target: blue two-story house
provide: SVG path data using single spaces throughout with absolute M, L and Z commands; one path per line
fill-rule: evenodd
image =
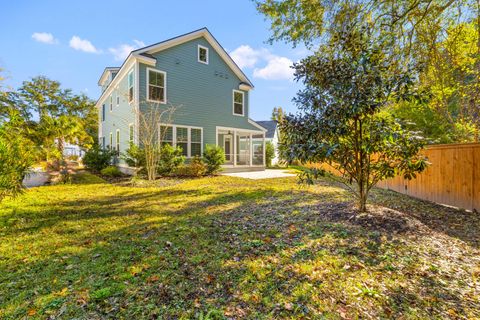
M 148 112 L 152 106 L 173 106 L 175 110 L 167 123 L 158 123 L 160 132 L 164 132 L 161 143 L 169 143 L 174 146 L 180 146 L 187 158 L 201 156 L 206 144 L 216 144 L 225 150 L 226 158 L 225 171 L 262 170 L 265 166 L 265 129 L 249 118 L 249 95 L 254 86 L 242 71 L 207 29 L 203 28 L 174 38 L 132 51 L 120 67 L 106 67 L 98 83 L 103 92 L 97 102 L 99 117 L 99 140 L 103 147 L 112 148 L 123 154 L 131 143 L 139 144 L 142 131 L 141 115 Z M 126 164 L 120 161 L 119 166 L 128 171 Z

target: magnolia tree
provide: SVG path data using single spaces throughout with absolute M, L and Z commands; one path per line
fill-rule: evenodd
M 300 109 L 297 115 L 287 115 L 279 126 L 283 136 L 280 146 L 281 156 L 291 161 L 328 163 L 345 177 L 342 180 L 357 198 L 360 211 L 366 211 L 366 203 L 370 189 L 380 180 L 400 175 L 410 179 L 426 168 L 427 160 L 417 152 L 423 147 L 423 140 L 417 133 L 404 130 L 400 124 L 383 110 L 391 103 L 401 100 L 414 98 L 412 70 L 391 67 L 395 65 L 389 58 L 389 54 L 379 44 L 370 40 L 367 29 L 360 30 L 354 28 L 339 33 L 337 38 L 319 52 L 302 60 L 294 65 L 296 79 L 303 82 L 305 89 L 299 92 L 294 100 Z M 301 180 L 311 184 L 321 171 L 312 170 L 301 175 Z

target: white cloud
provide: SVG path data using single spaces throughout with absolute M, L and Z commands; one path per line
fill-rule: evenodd
M 259 58 L 261 54 L 260 50 L 255 50 L 248 45 L 241 45 L 241 46 L 234 50 L 230 54 L 232 58 L 240 68 L 250 68 L 255 66 L 255 65 L 259 60 Z
M 36 32 L 32 34 L 32 37 L 35 41 L 48 44 L 54 44 L 58 43 L 58 40 L 54 38 L 54 37 L 51 33 L 41 32 Z
M 118 61 L 123 61 L 129 54 L 132 51 L 142 47 L 145 47 L 145 43 L 141 41 L 137 40 L 133 40 L 134 44 L 133 45 L 127 44 L 122 44 L 115 48 L 108 48 L 109 52 L 113 55 L 115 60 Z
M 76 50 L 83 51 L 89 53 L 100 53 L 101 51 L 96 48 L 95 47 L 89 40 L 83 39 L 77 36 L 73 36 L 70 41 L 69 43 L 70 47 Z
M 293 70 L 291 67 L 294 63 L 289 58 L 275 55 L 265 48 L 255 49 L 247 45 L 242 45 L 231 52 L 231 56 L 240 68 L 254 68 L 253 73 L 253 77 L 269 80 L 293 80 Z
M 254 77 L 269 80 L 278 80 L 282 79 L 291 80 L 293 79 L 293 69 L 290 67 L 294 64 L 291 60 L 285 57 L 276 56 L 269 59 L 266 66 L 262 68 L 255 68 L 253 73 Z

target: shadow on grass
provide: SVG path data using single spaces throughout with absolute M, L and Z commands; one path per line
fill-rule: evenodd
M 474 309 L 467 298 L 448 287 L 446 282 L 454 280 L 434 269 L 423 271 L 424 257 L 413 249 L 415 244 L 391 236 L 394 227 L 398 235 L 412 231 L 406 218 L 386 220 L 379 225 L 370 223 L 371 219 L 357 219 L 351 203 L 342 201 L 327 201 L 334 198 L 334 191 L 317 194 L 306 191 L 279 191 L 260 185 L 249 190 L 174 189 L 152 190 L 111 189 L 114 195 L 88 196 L 54 202 L 54 206 L 35 217 L 29 217 L 29 209 L 5 215 L 1 219 L 23 221 L 26 227 L 13 225 L 2 234 L 6 237 L 36 234 L 59 239 L 51 242 L 58 247 L 31 260 L 22 260 L 22 256 L 0 262 L 0 282 L 6 284 L 0 291 L 0 305 L 5 318 L 22 318 L 33 308 L 41 319 L 53 315 L 68 318 L 76 317 L 99 318 L 161 318 L 196 317 L 211 310 L 220 310 L 235 318 L 337 317 L 344 312 L 349 317 L 361 317 L 364 311 L 374 317 L 443 317 L 449 309 L 463 316 L 471 315 Z

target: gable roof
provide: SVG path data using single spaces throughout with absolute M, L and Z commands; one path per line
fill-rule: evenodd
M 101 85 L 105 79 L 106 76 L 111 72 L 119 72 L 117 71 L 121 68 L 119 67 L 106 67 L 103 72 L 98 82 L 98 85 Z
M 273 138 L 275 134 L 275 132 L 277 128 L 278 123 L 274 120 L 269 120 L 271 121 L 256 121 L 260 126 L 264 127 L 267 131 L 265 135 L 265 138 Z
M 241 80 L 241 85 L 246 86 L 245 90 L 247 90 L 254 87 L 252 83 L 224 49 L 213 36 L 206 27 L 200 29 L 151 45 L 132 51 L 119 68 L 110 67 L 107 69 L 117 69 L 117 74 L 100 96 L 97 101 L 97 107 L 100 106 L 99 102 L 109 95 L 118 81 L 122 79 L 126 72 L 126 69 L 130 68 L 137 61 L 154 66 L 156 63 L 156 58 L 150 53 L 155 53 L 203 36 L 232 70 Z M 109 70 L 105 69 L 101 79 Z
M 166 49 L 186 42 L 197 38 L 204 37 L 209 43 L 212 47 L 232 70 L 242 82 L 248 85 L 253 88 L 254 86 L 248 78 L 238 66 L 226 51 L 215 38 L 206 27 L 200 29 L 151 45 L 132 51 L 132 54 L 137 55 L 144 55 L 148 57 L 152 57 L 151 54 L 161 51 Z

